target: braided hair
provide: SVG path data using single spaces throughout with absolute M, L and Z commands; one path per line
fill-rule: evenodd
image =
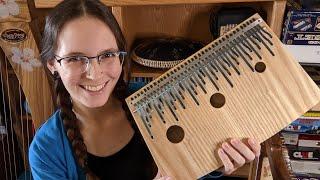
M 120 28 L 110 9 L 98 0 L 65 0 L 56 6 L 49 14 L 46 18 L 46 22 L 41 45 L 42 49 L 40 57 L 44 65 L 49 61 L 54 59 L 54 55 L 57 48 L 57 39 L 61 30 L 66 23 L 80 17 L 89 15 L 98 19 L 105 23 L 110 28 L 116 39 L 119 50 L 125 51 L 125 40 Z M 53 77 L 55 94 L 58 108 L 60 108 L 60 115 L 68 138 L 72 147 L 75 158 L 80 167 L 85 171 L 88 179 L 97 179 L 97 178 L 88 167 L 87 160 L 87 149 L 80 131 L 78 124 L 78 120 L 75 114 L 72 110 L 73 106 L 70 95 L 59 76 L 58 72 L 54 72 Z M 135 130 L 136 128 L 129 110 L 125 103 L 126 91 L 127 85 L 123 79 L 124 75 L 123 70 L 115 87 L 115 96 L 120 100 L 128 118 Z

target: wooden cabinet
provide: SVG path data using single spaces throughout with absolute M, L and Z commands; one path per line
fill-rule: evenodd
M 210 13 L 216 11 L 223 6 L 233 7 L 242 6 L 247 6 L 259 9 L 263 9 L 266 13 L 266 21 L 274 32 L 279 36 L 281 32 L 286 0 L 201 0 L 116 0 L 101 0 L 106 4 L 111 6 L 112 11 L 118 21 L 127 41 L 129 51 L 131 50 L 135 42 L 135 41 L 149 37 L 168 36 L 175 36 L 184 37 L 208 43 L 214 40 L 209 30 L 209 17 Z M 131 69 L 127 69 L 131 74 L 132 77 L 149 77 L 156 78 L 166 71 L 165 70 L 153 69 L 152 71 L 148 68 L 132 63 L 133 65 Z M 63 0 L 34 0 L 36 11 L 45 11 L 45 8 L 52 8 Z M 248 176 L 250 169 L 248 165 L 234 175 L 237 176 L 247 177 Z M 274 160 L 272 150 L 270 152 L 271 145 L 273 145 L 272 141 L 268 141 L 266 147 L 270 160 Z M 274 168 L 275 171 L 280 169 Z M 274 163 L 272 167 L 276 167 Z

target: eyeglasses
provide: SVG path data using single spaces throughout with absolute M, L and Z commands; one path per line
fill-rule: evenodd
M 71 74 L 76 75 L 78 75 L 88 71 L 91 59 L 97 59 L 101 69 L 104 70 L 114 67 L 120 66 L 121 67 L 124 61 L 124 57 L 128 53 L 123 51 L 119 51 L 117 52 L 105 52 L 96 56 L 92 57 L 90 57 L 82 55 L 71 56 L 65 57 L 60 57 L 57 55 L 54 56 L 57 62 L 67 71 Z

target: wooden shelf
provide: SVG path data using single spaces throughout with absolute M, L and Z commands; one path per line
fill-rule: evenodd
M 169 69 L 161 69 L 146 67 L 132 61 L 131 68 L 131 77 L 149 77 L 156 78 L 166 72 Z
M 256 2 L 277 1 L 284 1 L 282 0 L 102 0 L 103 3 L 109 6 L 122 6 L 143 5 L 164 5 L 185 4 L 195 4 L 214 3 L 225 3 L 246 2 Z M 51 1 L 45 0 L 34 0 L 36 8 L 51 8 L 55 6 L 63 0 L 49 0 Z

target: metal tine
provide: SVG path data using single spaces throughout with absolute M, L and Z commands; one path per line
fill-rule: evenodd
M 229 65 L 227 66 L 230 67 L 231 67 L 230 61 L 229 63 L 226 59 L 222 58 L 222 52 L 221 54 L 220 52 L 219 57 L 221 57 L 222 61 L 226 63 L 225 64 Z
M 163 116 L 164 112 L 163 111 L 159 109 L 158 105 L 158 101 L 157 103 L 158 100 L 154 100 L 155 102 L 153 105 L 155 109 L 157 112 L 157 113 L 164 124 L 165 123 L 166 123 Z
M 151 119 L 149 117 L 149 113 L 147 113 L 145 109 L 147 107 L 144 107 L 140 110 L 142 110 L 144 116 L 147 123 L 150 128 L 151 126 Z
M 195 87 L 198 87 L 197 83 L 195 81 L 191 75 L 189 78 L 192 83 L 192 85 L 193 83 Z M 191 72 L 193 71 L 188 71 Z
M 193 94 L 192 90 L 190 90 L 186 82 L 184 81 L 183 80 L 184 85 L 185 85 L 187 90 L 191 96 L 193 100 L 194 100 L 197 105 L 199 105 L 199 102 L 195 96 L 197 95 Z
M 191 89 L 191 91 L 192 89 L 196 96 L 197 94 L 198 96 L 198 93 L 195 88 L 192 84 L 191 79 L 190 81 L 191 76 L 185 80 L 188 80 L 186 81 Z
M 238 46 L 243 53 L 244 51 L 244 53 L 252 62 L 253 59 L 247 51 L 242 47 L 243 43 L 241 43 L 240 40 L 238 44 L 237 42 Z
M 253 51 L 251 47 L 250 48 L 246 41 L 242 38 L 244 36 L 242 35 L 239 36 L 241 44 L 247 49 L 250 51 L 251 54 Z
M 240 72 L 232 62 L 226 55 L 225 53 L 222 53 L 222 58 L 229 62 L 234 70 L 236 71 L 239 76 L 240 74 Z
M 142 121 L 147 130 L 148 133 L 153 140 L 153 135 L 152 134 L 149 126 L 147 122 L 146 122 L 141 114 L 140 109 L 138 112 L 140 116 L 142 119 Z
M 184 101 L 185 98 L 181 91 L 180 90 L 182 85 L 181 82 L 183 80 L 179 80 L 179 83 L 177 84 L 177 88 L 175 88 L 177 91 L 179 95 L 180 97 L 181 95 L 181 97 Z
M 223 50 L 222 47 L 220 47 L 216 54 L 217 57 L 219 57 L 223 54 Z M 230 63 L 227 61 L 223 59 L 222 58 L 223 62 L 224 62 L 229 66 L 227 67 L 231 67 Z M 221 42 L 220 40 L 219 42 Z
M 162 96 L 161 94 L 159 98 L 162 99 L 163 97 L 163 100 L 168 107 L 170 111 L 176 120 L 179 121 L 177 115 L 176 116 L 175 111 L 172 106 L 168 101 L 166 97 L 166 93 L 165 92 Z
M 202 76 L 204 75 L 199 71 L 201 71 L 199 68 L 197 72 L 196 70 L 196 73 L 198 76 L 202 84 L 205 85 L 206 83 Z
M 227 67 L 223 65 L 225 64 L 219 60 L 221 60 L 220 57 L 221 56 L 219 56 L 214 52 L 213 51 L 214 55 L 214 57 L 217 59 L 215 60 L 216 64 L 222 65 L 220 66 L 226 71 L 228 75 L 232 75 L 231 74 Z
M 205 83 L 203 85 L 203 82 L 199 81 L 200 80 L 196 78 L 196 82 L 197 82 L 204 93 L 207 94 L 207 92 L 204 87 Z M 200 76 L 197 72 L 196 70 L 194 73 L 195 74 L 199 77 L 199 78 L 203 80 L 201 76 L 200 78 Z
M 242 43 L 251 53 L 252 51 L 249 47 L 244 44 L 243 43 L 241 40 L 241 35 L 240 33 L 240 36 L 239 36 L 231 41 L 234 42 L 234 45 L 238 45 L 241 51 L 244 53 L 252 60 L 252 58 L 241 45 Z M 236 28 L 235 31 L 232 32 L 232 35 L 235 35 L 239 33 L 240 32 L 239 28 Z M 226 40 L 224 37 L 221 39 Z M 240 28 L 243 29 L 243 26 Z
M 245 32 L 245 34 L 252 43 L 260 50 L 261 50 L 261 46 L 255 41 L 257 39 L 253 38 L 253 35 L 251 31 L 253 30 L 247 30 L 249 31 Z
M 218 80 L 218 76 L 216 75 L 209 62 L 208 62 L 207 66 L 204 68 L 207 68 L 209 72 L 213 75 L 216 80 Z
M 172 91 L 172 89 L 171 87 L 168 91 L 170 95 L 173 99 L 174 101 L 178 101 L 177 100 L 175 96 Z
M 178 84 L 181 90 L 185 91 L 185 86 L 184 88 L 183 83 L 182 85 L 180 81 Z
M 265 27 L 262 27 L 260 26 L 262 32 L 263 32 L 267 35 L 272 39 L 274 37 L 271 35 L 272 34 L 265 30 Z
M 203 68 L 204 70 L 204 66 L 200 66 L 199 69 L 200 74 L 201 74 L 204 78 L 208 76 L 205 74 Z M 198 65 L 197 63 L 196 65 Z
M 174 100 L 170 94 L 169 90 L 170 92 L 170 89 L 168 89 L 167 88 L 166 93 L 168 96 L 166 96 L 168 100 L 171 104 L 175 111 L 176 109 L 177 111 L 177 109 L 174 103 Z
M 229 70 L 224 64 L 222 59 L 221 56 L 217 56 L 217 62 L 216 60 L 217 64 L 218 64 L 226 71 L 229 76 L 231 76 L 231 72 Z
M 237 66 L 238 65 L 240 64 L 238 60 L 229 52 L 231 50 L 229 48 L 225 48 L 228 50 L 225 51 L 228 56 L 231 57 L 232 60 L 236 62 Z M 225 47 L 230 47 L 228 46 L 227 46 Z
M 246 43 L 250 48 L 256 55 L 259 59 L 263 59 L 262 58 L 260 55 L 259 53 L 258 55 L 258 52 L 256 50 L 247 39 L 248 38 L 244 37 L 244 35 L 239 35 L 241 36 L 243 41 L 246 42 Z
M 174 94 L 176 97 L 178 101 L 184 110 L 185 108 L 186 110 L 186 107 L 183 102 L 182 99 L 185 99 L 181 97 L 178 91 L 175 86 L 173 86 L 174 92 L 175 90 Z
M 268 39 L 262 32 L 261 33 L 262 29 L 260 25 L 257 25 L 254 27 L 261 37 L 267 41 L 272 47 L 273 45 L 273 44 L 270 39 Z
M 240 64 L 238 60 L 236 59 L 240 57 L 238 54 L 238 53 L 235 52 L 234 48 L 232 48 L 229 44 L 228 42 L 226 45 L 225 43 L 225 45 L 229 51 L 228 52 L 230 56 L 230 58 L 231 56 L 233 60 L 236 61 L 237 64 L 239 65 Z M 233 53 L 236 57 L 232 56 Z
M 211 71 L 206 69 L 208 68 L 207 67 L 203 67 L 205 68 L 203 69 L 205 74 L 206 74 L 211 82 L 215 87 L 217 90 L 218 91 L 219 91 L 219 87 L 217 85 L 214 81 L 209 72 Z
M 238 46 L 240 48 L 241 52 L 242 52 L 248 57 L 249 57 L 250 60 L 254 59 L 249 55 L 249 53 L 245 51 L 245 49 L 241 46 L 242 42 L 237 38 L 235 39 L 234 39 L 232 43 L 235 45 L 233 46 Z
M 159 108 L 163 113 L 164 111 L 163 112 L 164 109 L 164 103 L 161 99 L 160 97 L 159 99 L 160 95 L 157 99 L 158 99 L 158 103 L 157 104 Z
M 207 84 L 206 83 L 204 79 L 203 80 L 203 76 L 205 79 L 206 75 L 202 72 L 202 68 L 200 67 L 196 64 L 195 63 L 195 67 L 196 71 L 195 71 L 197 76 L 198 76 L 203 85 Z
M 211 55 L 207 56 L 209 57 L 208 59 L 208 63 L 215 71 L 216 72 L 220 72 L 218 70 L 212 62 L 209 58 L 214 59 L 212 58 L 215 58 Z
M 140 110 L 138 112 L 142 120 L 146 126 L 146 127 L 150 128 L 148 127 L 151 127 L 150 121 L 147 116 L 146 113 L 143 108 L 140 108 Z
M 261 43 L 265 46 L 272 56 L 276 56 L 275 55 L 268 45 L 265 43 L 266 42 L 262 40 L 259 33 L 255 33 L 256 37 L 254 38 L 258 38 Z
M 240 56 L 250 69 L 254 72 L 254 68 L 252 66 L 247 60 L 244 56 L 242 53 L 241 55 L 241 53 L 237 47 L 238 46 L 234 46 L 234 47 L 238 54 L 239 52 Z
M 233 59 L 239 58 L 239 55 L 229 44 L 228 42 L 227 44 L 224 45 L 227 46 L 230 51 L 237 57 Z M 231 36 L 230 37 L 227 33 L 226 38 L 230 38 Z M 239 64 L 238 61 L 237 64 Z
M 214 62 L 221 73 L 230 85 L 232 88 L 233 86 L 233 84 L 232 83 L 227 76 L 220 67 L 216 61 L 217 60 L 212 60 L 213 62 L 213 64 Z

